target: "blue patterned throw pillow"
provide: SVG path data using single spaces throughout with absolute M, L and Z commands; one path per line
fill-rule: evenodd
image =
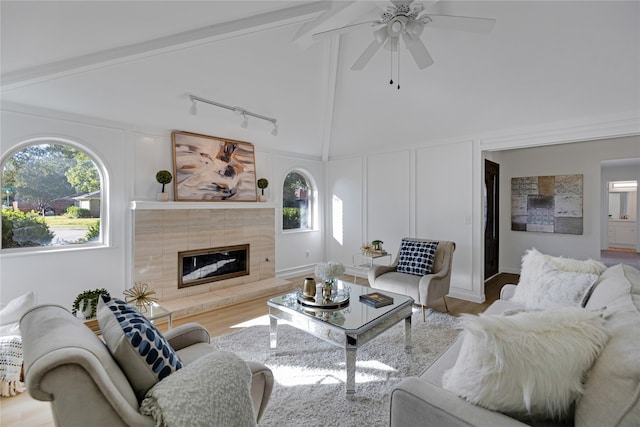
M 397 271 L 410 274 L 422 276 L 427 274 L 431 274 L 433 267 L 437 247 L 439 242 L 427 242 L 406 240 L 402 239 L 397 268 Z
M 148 390 L 159 381 L 184 366 L 176 353 L 165 338 L 152 323 L 133 307 L 121 300 L 102 296 L 98 305 L 98 320 L 105 342 L 107 346 L 127 377 L 140 402 Z

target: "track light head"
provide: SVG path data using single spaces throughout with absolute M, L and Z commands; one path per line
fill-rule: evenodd
M 188 94 L 192 104 L 190 108 L 190 113 L 196 115 L 196 102 L 200 102 L 228 110 L 232 111 L 237 114 L 242 116 L 241 127 L 246 129 L 248 126 L 248 116 L 249 116 L 272 123 L 274 127 L 272 131 L 272 135 L 277 135 L 278 131 L 278 127 L 276 119 L 248 111 L 241 107 L 227 105 L 203 98 L 197 96 L 192 94 Z

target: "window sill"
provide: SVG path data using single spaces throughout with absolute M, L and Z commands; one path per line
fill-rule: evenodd
M 295 229 L 293 230 L 281 230 L 281 234 L 285 235 L 288 234 L 292 234 L 309 233 L 313 233 L 321 231 L 317 229 Z
M 102 249 L 106 249 L 111 248 L 111 246 L 103 243 L 96 243 L 94 244 L 68 245 L 64 246 L 44 246 L 38 247 L 16 248 L 4 248 L 0 250 L 0 257 L 4 257 L 8 258 L 16 256 L 38 255 L 64 252 L 75 251 L 82 251 Z

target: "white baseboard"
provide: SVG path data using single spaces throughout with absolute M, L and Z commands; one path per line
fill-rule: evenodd
M 476 303 L 481 303 L 485 302 L 485 296 L 484 294 L 480 296 L 461 290 L 451 289 L 451 287 L 447 296 L 454 298 L 460 299 Z
M 276 271 L 276 277 L 283 278 L 287 279 L 304 275 L 308 275 L 312 277 L 314 273 L 315 264 L 311 265 L 307 265 L 283 270 Z

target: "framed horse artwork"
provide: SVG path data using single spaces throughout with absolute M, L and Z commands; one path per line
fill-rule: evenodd
M 173 131 L 172 136 L 174 167 L 174 201 L 214 201 L 253 202 L 257 201 L 257 195 L 254 148 L 253 144 L 246 142 L 180 131 Z

